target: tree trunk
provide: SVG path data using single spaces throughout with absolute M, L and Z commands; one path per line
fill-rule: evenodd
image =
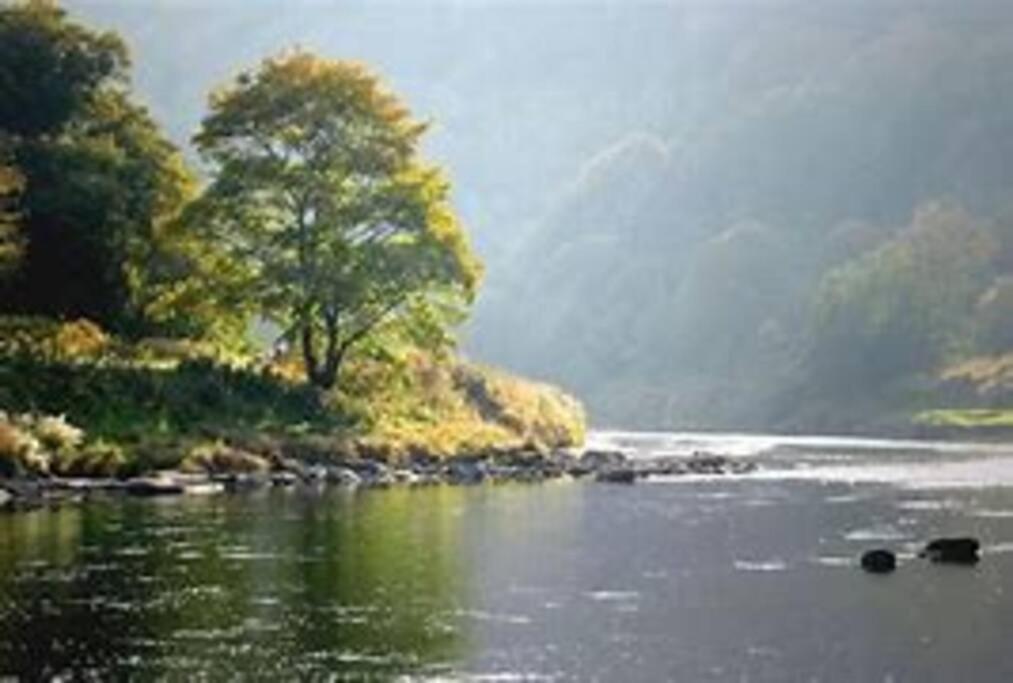
M 325 354 L 321 371 L 321 383 L 318 385 L 329 390 L 336 384 L 342 353 L 338 341 L 338 312 L 333 309 L 327 309 L 324 314 L 324 327 L 326 338 Z
M 324 312 L 324 347 L 321 355 L 317 348 L 315 334 L 312 323 L 308 321 L 303 323 L 301 329 L 302 352 L 306 371 L 309 381 L 316 387 L 326 390 L 333 388 L 336 384 L 345 349 L 343 345 L 339 344 L 339 336 L 338 315 L 334 310 Z
M 319 386 L 320 364 L 316 353 L 314 333 L 310 322 L 302 322 L 300 332 L 302 353 L 306 373 L 309 380 L 312 384 Z

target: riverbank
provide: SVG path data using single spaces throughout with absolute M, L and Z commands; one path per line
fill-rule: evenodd
M 638 459 L 622 449 L 557 450 L 544 452 L 527 449 L 492 450 L 479 454 L 446 458 L 418 453 L 392 461 L 376 456 L 318 452 L 315 456 L 292 457 L 283 450 L 267 456 L 222 446 L 184 462 L 182 468 L 161 470 L 136 476 L 0 476 L 0 510 L 19 510 L 81 502 L 96 496 L 158 497 L 242 493 L 271 488 L 299 488 L 306 489 L 341 488 L 350 490 L 429 486 L 470 486 L 488 484 L 534 484 L 565 479 L 628 485 L 654 477 L 743 475 L 758 470 L 757 460 L 699 452 L 688 456 L 664 455 Z
M 230 465 L 157 471 L 138 476 L 122 477 L 25 476 L 0 479 L 0 510 L 19 510 L 81 502 L 97 496 L 161 497 L 243 493 L 270 488 L 299 488 L 317 490 L 322 488 L 375 489 L 405 486 L 475 485 L 485 483 L 533 483 L 568 477 L 579 478 L 594 472 L 579 456 L 566 452 L 544 454 L 531 451 L 505 452 L 494 455 L 445 459 L 419 455 L 394 463 L 374 458 L 353 458 L 332 457 L 325 461 L 303 461 L 282 457 L 269 461 L 253 454 L 232 451 Z
M 364 357 L 351 360 L 338 388 L 324 392 L 308 385 L 297 362 L 284 358 L 260 358 L 253 354 L 228 354 L 184 340 L 144 340 L 129 343 L 109 336 L 87 321 L 64 323 L 35 319 L 0 319 L 0 477 L 129 479 L 169 470 L 191 474 L 256 473 L 293 469 L 284 462 L 302 466 L 329 465 L 366 460 L 392 464 L 415 459 L 436 462 L 507 454 L 518 459 L 582 446 L 586 422 L 581 404 L 560 389 L 469 362 L 450 353 L 437 354 L 410 348 L 381 360 Z

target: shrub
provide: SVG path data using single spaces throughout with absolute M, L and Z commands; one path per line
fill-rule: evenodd
M 109 339 L 99 326 L 86 319 L 80 319 L 72 322 L 60 324 L 54 339 L 57 355 L 64 358 L 93 357 L 101 355 L 109 345 Z
M 56 417 L 50 416 L 44 416 L 33 421 L 32 432 L 46 450 L 53 452 L 64 452 L 78 448 L 84 440 L 84 431 L 68 423 L 63 416 Z
M 0 415 L 0 475 L 11 476 L 26 472 L 40 474 L 46 473 L 48 469 L 48 460 L 42 451 L 40 442 L 27 431 L 6 418 L 6 416 Z
M 118 445 L 99 440 L 89 444 L 80 451 L 63 453 L 53 460 L 52 467 L 55 473 L 64 476 L 89 477 L 112 477 L 118 475 L 127 463 L 122 449 Z

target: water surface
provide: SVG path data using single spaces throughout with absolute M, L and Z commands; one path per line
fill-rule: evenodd
M 998 446 L 760 437 L 596 434 L 599 444 L 624 447 L 640 457 L 706 450 L 759 459 L 767 468 L 746 476 L 681 478 L 627 487 L 589 482 L 327 493 L 272 491 L 245 497 L 198 497 L 159 501 L 109 500 L 59 510 L 0 516 L 0 677 L 136 677 L 383 680 L 396 678 L 501 680 L 700 681 L 1013 681 L 1013 594 L 1013 459 L 1013 449 Z M 914 556 L 918 546 L 933 535 L 977 534 L 986 546 L 983 562 L 975 569 L 929 566 Z M 877 545 L 900 551 L 901 569 L 889 577 L 866 576 L 854 564 L 859 551 Z

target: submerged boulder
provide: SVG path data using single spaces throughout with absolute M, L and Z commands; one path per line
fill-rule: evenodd
M 885 549 L 875 549 L 865 552 L 861 557 L 861 566 L 863 570 L 872 573 L 884 574 L 893 572 L 896 568 L 896 557 L 894 553 Z
M 924 557 L 935 563 L 943 563 L 972 565 L 977 563 L 980 559 L 979 553 L 980 543 L 977 539 L 970 537 L 938 538 L 927 544 L 919 554 L 920 557 Z

